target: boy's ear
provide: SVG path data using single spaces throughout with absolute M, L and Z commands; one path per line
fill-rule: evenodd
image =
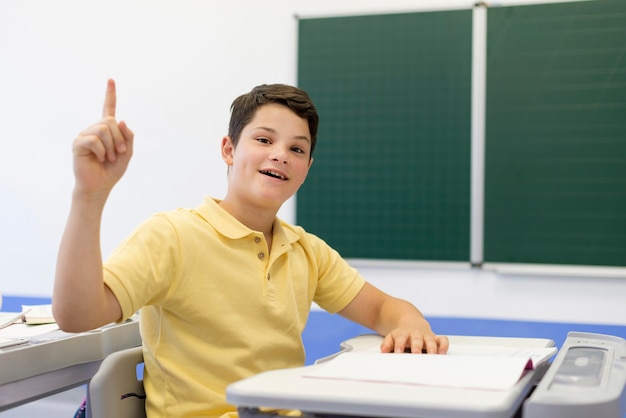
M 230 136 L 224 136 L 222 140 L 221 146 L 222 158 L 228 166 L 232 165 L 233 161 L 233 156 L 234 148 L 232 140 Z

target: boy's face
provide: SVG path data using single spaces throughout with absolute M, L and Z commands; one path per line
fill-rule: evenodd
M 236 148 L 232 147 L 232 139 L 227 136 L 222 141 L 222 157 L 229 166 L 229 196 L 232 192 L 237 198 L 254 205 L 260 205 L 277 209 L 298 190 L 305 180 L 312 162 L 310 151 L 311 141 L 307 120 L 299 117 L 287 107 L 277 104 L 267 104 L 258 108 L 252 120 L 243 129 Z

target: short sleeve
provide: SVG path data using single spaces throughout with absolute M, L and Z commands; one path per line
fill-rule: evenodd
M 309 234 L 309 238 L 316 254 L 318 272 L 317 287 L 315 292 L 314 301 L 322 308 L 331 313 L 335 313 L 346 307 L 357 295 L 366 283 L 365 279 L 356 269 L 351 266 L 342 258 L 338 252 L 331 247 L 323 240 L 313 235 Z
M 104 281 L 114 294 L 121 306 L 124 319 L 128 318 L 144 306 L 158 303 L 166 298 L 169 292 L 175 291 L 174 287 L 179 270 L 180 260 L 179 241 L 177 231 L 165 214 L 157 214 L 148 219 L 137 228 L 117 247 L 104 264 Z

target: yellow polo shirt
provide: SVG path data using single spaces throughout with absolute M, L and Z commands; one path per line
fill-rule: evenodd
M 136 229 L 114 252 L 106 262 L 104 270 L 105 282 L 117 297 L 125 320 L 139 309 L 145 361 L 144 382 L 147 397 L 146 410 L 148 417 L 207 417 L 236 416 L 235 408 L 225 402 L 225 388 L 230 383 L 266 370 L 303 366 L 305 357 L 301 336 L 313 301 L 331 313 L 342 310 L 357 294 L 366 281 L 322 240 L 300 228 L 275 219 L 271 254 L 262 233 L 247 228 L 220 207 L 217 200 L 206 198 L 198 208 L 155 214 Z

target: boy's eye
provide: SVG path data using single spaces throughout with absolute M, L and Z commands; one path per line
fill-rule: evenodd
M 305 153 L 305 152 L 302 148 L 298 147 L 291 147 L 292 151 L 294 151 L 298 153 Z
M 271 141 L 267 138 L 263 137 L 259 137 L 258 139 L 257 137 L 257 141 L 264 143 L 268 143 Z

